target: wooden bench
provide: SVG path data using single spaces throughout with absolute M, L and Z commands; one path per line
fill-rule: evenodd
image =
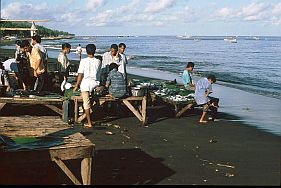
M 58 98 L 39 97 L 32 98 L 24 97 L 0 97 L 0 110 L 7 104 L 22 104 L 39 105 L 37 104 L 43 105 L 54 111 L 62 116 L 63 121 L 67 122 L 68 120 L 68 100 L 64 100 L 66 99 L 64 97 Z M 62 107 L 61 109 L 56 106 L 57 105 L 58 105 Z
M 143 125 L 146 125 L 147 123 L 147 116 L 146 112 L 147 104 L 147 98 L 146 96 L 140 97 L 130 97 L 123 99 L 116 99 L 112 97 L 107 96 L 105 97 L 95 97 L 93 106 L 101 106 L 107 102 L 115 102 L 120 101 L 125 104 L 132 113 L 141 121 Z M 86 118 L 86 116 L 84 112 L 80 117 L 78 117 L 79 109 L 79 103 L 80 105 L 84 102 L 83 101 L 81 96 L 74 96 L 70 99 L 74 101 L 74 121 L 76 122 L 80 122 Z M 136 109 L 133 104 L 136 101 L 140 101 L 141 103 Z M 91 112 L 92 113 L 93 113 L 92 109 Z
M 94 154 L 95 145 L 91 141 L 87 139 L 80 133 L 71 128 L 59 118 L 50 116 L 44 117 L 32 117 L 0 117 L 0 134 L 12 138 L 20 137 L 55 138 L 63 140 L 62 144 L 47 148 L 27 149 L 22 149 L 18 151 L 9 151 L 9 147 L 5 150 L 0 150 L 0 167 L 17 167 L 17 165 L 24 165 L 28 167 L 29 164 L 51 161 L 56 163 L 61 170 L 66 174 L 75 185 L 91 185 L 91 180 L 92 158 Z M 63 161 L 66 160 L 73 160 L 76 159 L 81 159 L 81 173 L 82 181 L 79 180 L 70 170 Z M 37 169 L 41 171 L 45 169 Z

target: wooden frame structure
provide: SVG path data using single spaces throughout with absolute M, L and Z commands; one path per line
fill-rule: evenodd
M 68 104 L 69 102 L 62 97 L 63 98 L 54 99 L 46 97 L 38 97 L 34 98 L 22 97 L 16 98 L 18 97 L 0 97 L 0 110 L 7 104 L 29 104 L 36 105 L 38 104 L 43 105 L 54 111 L 62 116 L 63 121 L 67 122 L 68 120 Z M 59 105 L 62 106 L 62 109 L 59 108 L 55 105 Z
M 123 99 L 116 99 L 112 97 L 95 97 L 94 101 L 98 101 L 96 102 L 94 102 L 93 107 L 94 108 L 97 106 L 101 106 L 107 102 L 116 102 L 120 101 L 125 104 L 128 108 L 138 119 L 138 120 L 142 122 L 142 125 L 146 125 L 147 123 L 147 116 L 146 112 L 147 104 L 147 97 L 145 96 L 141 96 L 143 97 L 130 97 Z M 70 99 L 74 101 L 74 121 L 77 122 L 81 122 L 82 120 L 86 118 L 86 116 L 84 112 L 79 118 L 78 116 L 79 108 L 79 104 L 83 103 L 83 100 L 81 96 L 74 96 Z M 135 102 L 136 101 L 141 101 L 141 104 L 136 109 L 133 105 L 133 102 Z M 92 109 L 91 112 L 92 113 L 93 113 Z
M 166 103 L 171 105 L 174 106 L 175 116 L 175 117 L 179 118 L 188 110 L 197 105 L 195 101 L 196 100 L 182 101 L 183 102 L 179 101 L 174 101 L 165 97 L 161 97 L 153 93 L 153 94 L 156 98 L 161 100 Z
M 16 151 L 9 151 L 9 147 L 5 150 L 0 150 L 0 167 L 16 167 L 20 164 L 28 165 L 33 163 L 54 161 L 58 166 L 70 179 L 75 185 L 91 185 L 91 178 L 92 160 L 94 153 L 95 145 L 91 141 L 87 139 L 80 133 L 73 130 L 65 123 L 56 117 L 49 117 L 0 117 L 0 135 L 11 137 L 34 137 L 38 138 L 42 137 L 59 139 L 63 140 L 62 144 L 51 147 L 35 149 L 34 150 L 28 149 L 23 149 Z M 72 160 L 75 159 L 81 159 L 81 172 L 82 182 L 77 178 L 66 165 L 63 161 L 66 160 Z

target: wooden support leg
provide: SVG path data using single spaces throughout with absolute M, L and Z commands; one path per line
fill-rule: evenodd
M 123 100 L 123 102 L 134 114 L 142 123 L 143 119 L 141 115 L 133 106 L 129 101 L 125 100 Z
M 142 112 L 141 110 L 142 114 L 143 125 L 146 125 L 147 123 L 146 111 L 147 103 L 147 99 L 145 96 L 142 101 Z
M 47 107 L 57 113 L 61 115 L 62 117 L 63 115 L 63 111 L 57 107 L 53 105 L 44 105 Z
M 71 180 L 75 185 L 82 185 L 80 182 L 68 168 L 60 159 L 56 158 L 53 159 L 55 162 L 61 169 Z
M 177 119 L 178 118 L 185 112 L 193 106 L 193 104 L 189 104 L 186 106 L 180 111 L 176 114 Z
M 7 103 L 0 103 L 0 112 L 2 109 L 6 104 Z
M 64 102 L 63 100 L 62 112 L 63 110 L 62 119 L 63 121 L 67 123 L 68 123 L 69 117 L 69 100 L 65 100 Z
M 74 101 L 74 122 L 76 123 L 78 119 L 79 108 L 78 104 L 78 100 L 76 98 Z
M 83 183 L 83 185 L 91 185 L 91 174 L 92 162 L 92 158 L 84 158 L 81 162 L 81 175 Z

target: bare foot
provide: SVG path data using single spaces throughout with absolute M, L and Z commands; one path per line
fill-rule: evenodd
M 208 122 L 206 121 L 199 121 L 200 124 L 206 124 Z

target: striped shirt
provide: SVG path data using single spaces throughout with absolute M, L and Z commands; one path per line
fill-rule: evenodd
M 113 69 L 109 74 L 107 79 L 107 83 L 110 85 L 109 88 L 109 94 L 110 94 L 115 97 L 119 98 L 124 96 L 126 93 L 126 84 L 122 73 L 119 72 L 115 69 Z

